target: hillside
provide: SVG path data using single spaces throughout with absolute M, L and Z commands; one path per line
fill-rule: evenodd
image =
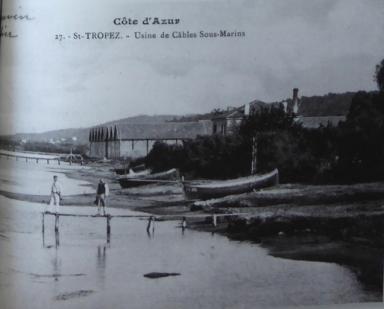
M 172 115 L 157 115 L 153 116 L 145 115 L 136 115 L 138 116 L 129 117 L 116 120 L 107 122 L 99 125 L 102 126 L 118 125 L 123 124 L 156 124 L 163 123 L 176 119 L 180 118 L 182 116 Z
M 70 142 L 76 144 L 84 144 L 88 142 L 90 126 L 83 128 L 73 128 L 49 131 L 41 133 L 22 133 L 9 137 L 13 140 L 25 140 L 33 142 L 46 142 L 53 141 Z M 173 120 L 178 120 L 179 116 L 171 115 L 157 115 L 153 116 L 143 115 L 137 115 L 139 116 L 130 117 L 108 122 L 98 125 L 99 126 L 128 125 L 132 128 L 136 126 L 141 129 L 141 135 L 152 135 L 157 125 L 167 123 Z M 145 132 L 146 128 L 151 132 Z
M 322 116 L 343 116 L 347 115 L 353 96 L 356 94 L 352 92 L 345 93 L 339 94 L 330 93 L 326 95 L 322 96 L 301 97 L 299 108 L 299 113 L 303 116 L 309 117 Z

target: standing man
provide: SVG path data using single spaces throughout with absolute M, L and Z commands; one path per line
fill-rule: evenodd
M 105 216 L 106 212 L 105 213 L 106 201 L 107 197 L 109 194 L 109 188 L 107 183 L 105 183 L 103 179 L 100 179 L 98 185 L 96 195 L 96 200 L 98 208 L 98 214 L 100 214 L 100 206 L 104 207 L 103 208 L 103 213 Z
M 61 187 L 58 181 L 58 177 L 59 176 L 55 175 L 53 177 L 53 183 L 51 187 L 51 192 L 50 205 L 54 205 L 56 206 L 55 209 L 56 213 L 58 212 L 60 204 L 60 202 L 62 199 L 61 191 Z

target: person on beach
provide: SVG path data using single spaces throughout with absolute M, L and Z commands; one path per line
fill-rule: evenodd
M 104 216 L 106 214 L 105 209 L 106 205 L 106 201 L 109 194 L 109 188 L 107 183 L 105 183 L 103 179 L 100 179 L 98 185 L 96 195 L 96 201 L 95 201 L 98 207 L 98 214 L 100 214 L 100 209 L 101 205 L 103 208 L 103 212 Z
M 56 213 L 58 212 L 60 204 L 60 202 L 62 199 L 61 191 L 61 187 L 58 181 L 58 177 L 59 176 L 55 175 L 53 177 L 53 182 L 51 188 L 51 194 L 49 206 L 55 205 L 55 209 Z

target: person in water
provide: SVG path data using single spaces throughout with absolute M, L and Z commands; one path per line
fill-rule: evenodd
M 58 181 L 58 177 L 59 176 L 55 175 L 53 177 L 53 182 L 51 186 L 51 195 L 49 204 L 50 206 L 55 205 L 55 209 L 56 213 L 58 212 L 60 204 L 60 202 L 62 199 L 61 190 L 61 186 Z
M 109 194 L 109 188 L 107 183 L 105 183 L 103 179 L 100 179 L 97 188 L 96 197 L 96 201 L 95 201 L 98 207 L 98 214 L 100 214 L 100 208 L 103 207 L 103 212 L 104 216 L 106 214 L 105 210 L 107 198 Z

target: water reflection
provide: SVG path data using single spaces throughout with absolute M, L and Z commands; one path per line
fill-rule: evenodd
M 96 261 L 96 272 L 98 280 L 98 285 L 104 290 L 106 286 L 106 276 L 107 256 L 107 251 L 110 247 L 110 246 L 107 242 L 106 244 L 102 244 L 97 246 Z
M 57 282 L 59 281 L 59 279 L 61 272 L 61 260 L 58 253 L 58 247 L 55 248 L 55 253 L 53 258 L 51 262 L 53 266 L 53 269 L 54 281 Z
M 48 245 L 46 241 L 45 232 L 43 228 L 42 235 L 42 244 L 43 248 L 50 249 L 54 247 L 57 249 L 60 245 L 60 235 L 59 230 L 55 230 L 55 234 L 54 232 L 55 237 L 54 241 L 54 245 L 48 243 Z
M 59 230 L 56 230 L 55 233 L 55 248 L 57 249 L 60 245 L 60 239 Z
M 107 245 L 105 244 L 103 245 L 98 245 L 97 248 L 97 268 L 104 271 L 106 267 L 106 257 Z

